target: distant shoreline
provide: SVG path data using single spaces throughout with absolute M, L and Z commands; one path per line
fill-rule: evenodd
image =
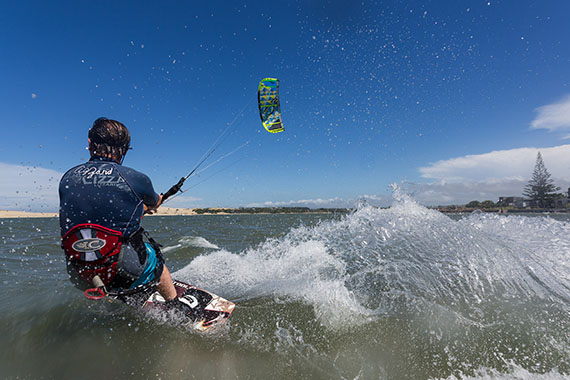
M 58 213 L 50 212 L 52 213 L 46 212 L 36 212 L 22 211 L 4 210 L 0 210 L 0 218 L 53 218 L 58 217 Z
M 324 208 L 312 209 L 304 207 L 282 207 L 260 208 L 255 207 L 249 208 L 178 208 L 160 207 L 157 213 L 148 216 L 184 216 L 207 215 L 249 215 L 260 214 L 264 215 L 279 214 L 349 214 L 353 209 L 341 208 Z M 478 212 L 486 213 L 509 214 L 532 213 L 570 213 L 570 209 L 526 209 L 500 208 L 478 209 L 474 208 L 437 206 L 438 207 L 427 207 L 446 214 L 460 214 Z M 60 215 L 56 212 L 39 212 L 4 210 L 0 210 L 0 219 L 17 218 L 56 218 Z
M 178 208 L 160 207 L 157 213 L 148 216 L 181 216 L 204 215 L 223 215 L 256 214 L 294 214 L 298 213 L 317 214 L 324 214 L 347 213 L 351 211 L 348 209 L 333 208 L 329 209 L 322 208 L 316 209 L 311 209 L 303 207 L 271 208 Z M 36 212 L 24 211 L 0 210 L 0 219 L 7 218 L 56 218 L 60 215 L 56 212 Z

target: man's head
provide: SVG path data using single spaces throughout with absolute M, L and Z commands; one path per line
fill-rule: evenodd
M 130 134 L 127 128 L 121 123 L 117 121 L 104 118 L 98 118 L 93 124 L 88 134 L 89 142 L 89 149 L 92 156 L 95 155 L 114 159 L 118 162 L 122 162 L 122 160 L 130 148 Z

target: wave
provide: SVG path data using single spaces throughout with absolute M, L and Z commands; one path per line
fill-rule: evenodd
M 495 310 L 502 305 L 530 303 L 536 300 L 554 301 L 568 309 L 570 280 L 567 276 L 570 241 L 570 224 L 546 218 L 476 214 L 457 220 L 417 204 L 411 198 L 396 191 L 394 204 L 386 210 L 361 203 L 356 211 L 340 220 L 322 222 L 312 227 L 303 226 L 293 229 L 284 237 L 269 240 L 239 253 L 220 250 L 197 257 L 188 265 L 176 273 L 176 277 L 188 280 L 238 301 L 269 297 L 284 297 L 312 305 L 319 320 L 337 328 L 346 324 L 346 320 L 360 324 L 388 315 L 424 311 L 426 307 L 451 313 L 462 323 L 489 326 L 496 322 Z
M 171 252 L 186 248 L 192 247 L 196 248 L 215 249 L 219 249 L 219 247 L 202 237 L 182 237 L 178 242 L 178 244 L 173 245 L 164 247 L 161 249 L 163 253 Z

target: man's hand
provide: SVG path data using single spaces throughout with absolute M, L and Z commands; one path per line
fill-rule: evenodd
M 146 205 L 144 205 L 144 214 L 153 214 L 157 212 L 157 210 L 162 203 L 163 198 L 162 194 L 159 194 L 159 199 L 156 205 L 151 207 Z

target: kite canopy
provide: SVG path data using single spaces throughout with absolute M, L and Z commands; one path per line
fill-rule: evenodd
M 284 130 L 281 119 L 281 114 L 279 98 L 279 80 L 274 78 L 265 78 L 259 83 L 258 94 L 258 102 L 261 120 L 263 125 L 268 132 L 274 133 L 281 132 Z

